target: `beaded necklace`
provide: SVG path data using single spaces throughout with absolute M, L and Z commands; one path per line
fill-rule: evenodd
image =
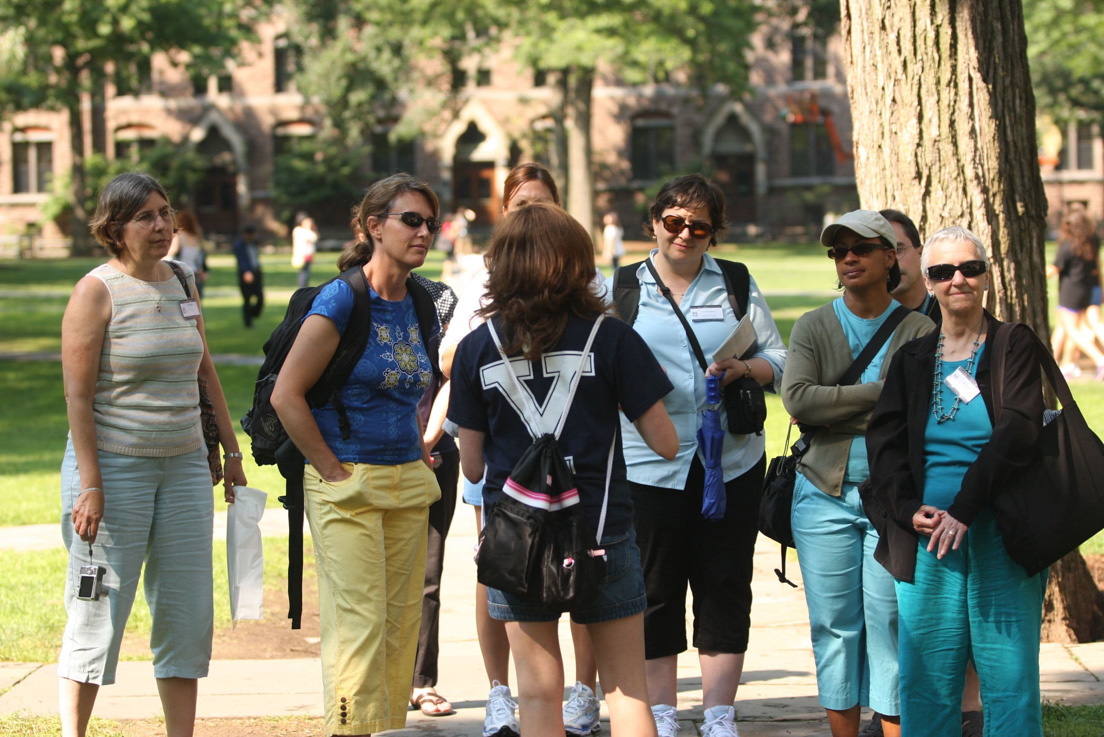
M 956 394 L 955 401 L 950 412 L 945 414 L 943 410 L 942 393 L 943 373 L 943 356 L 944 334 L 940 331 L 935 356 L 935 362 L 933 384 L 933 413 L 939 425 L 947 421 L 953 421 L 961 403 L 961 397 Z M 965 371 L 970 374 L 980 343 L 981 331 L 980 329 L 972 345 Z

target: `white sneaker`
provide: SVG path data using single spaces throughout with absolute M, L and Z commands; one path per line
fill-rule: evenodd
M 587 686 L 580 682 L 576 682 L 562 711 L 566 734 L 578 737 L 587 737 L 599 731 L 600 727 L 600 703 L 594 692 Z
M 499 681 L 495 680 L 489 693 L 486 708 L 486 715 L 484 723 L 483 737 L 520 737 L 520 727 L 515 714 L 517 707 L 517 703 L 512 697 L 509 687 L 502 685 Z
M 651 707 L 655 721 L 659 737 L 675 737 L 679 732 L 679 725 L 677 719 L 677 710 L 674 706 L 659 704 Z
M 735 722 L 735 709 L 731 706 L 716 706 L 705 710 L 704 714 L 705 718 L 701 733 L 702 737 L 740 737 Z

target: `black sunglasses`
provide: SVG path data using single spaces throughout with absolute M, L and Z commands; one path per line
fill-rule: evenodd
M 865 256 L 879 249 L 888 250 L 884 244 L 864 242 L 858 243 L 850 247 L 844 246 L 835 246 L 828 249 L 827 254 L 828 258 L 838 261 L 845 259 L 850 252 L 859 257 Z
M 676 235 L 689 226 L 691 238 L 702 239 L 707 238 L 713 234 L 714 229 L 711 224 L 701 221 L 693 221 L 689 222 L 685 219 L 679 216 L 673 215 L 669 215 L 661 218 L 662 225 L 667 232 Z
M 406 225 L 417 230 L 424 222 L 431 234 L 436 234 L 442 229 L 442 224 L 437 218 L 425 218 L 418 213 L 411 211 L 406 211 L 399 213 L 383 213 L 378 217 L 398 217 Z
M 927 273 L 928 278 L 933 282 L 942 282 L 952 280 L 956 271 L 960 271 L 965 278 L 975 278 L 987 272 L 987 264 L 981 260 L 970 260 L 957 265 L 949 264 L 941 264 L 928 267 Z

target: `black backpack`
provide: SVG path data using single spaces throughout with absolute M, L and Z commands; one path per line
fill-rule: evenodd
M 617 315 L 620 319 L 630 325 L 634 323 L 639 307 L 640 284 L 636 274 L 638 269 L 645 261 L 635 263 L 619 267 L 615 274 L 613 299 Z M 738 321 L 746 314 L 750 295 L 750 276 L 746 265 L 739 262 L 720 259 L 715 259 L 722 272 L 729 297 L 730 304 Z
M 289 618 L 293 629 L 301 628 L 303 544 L 303 474 L 305 459 L 290 439 L 271 403 L 271 395 L 276 379 L 299 332 L 302 322 L 322 289 L 336 279 L 344 280 L 353 291 L 355 300 L 353 314 L 333 356 L 319 380 L 306 394 L 309 407 L 317 408 L 332 404 L 337 412 L 342 437 L 348 439 L 351 428 L 339 394 L 367 346 L 371 330 L 371 313 L 368 285 L 361 266 L 354 266 L 322 285 L 298 289 L 292 296 L 283 319 L 263 346 L 265 359 L 259 370 L 252 407 L 241 419 L 241 427 L 250 438 L 253 457 L 258 465 L 276 465 L 286 481 L 285 494 L 278 499 L 289 513 L 289 552 L 288 575 Z M 405 284 L 413 299 L 421 333 L 432 365 L 438 365 L 437 351 L 439 336 L 432 338 L 436 312 L 432 298 L 424 287 L 409 276 Z

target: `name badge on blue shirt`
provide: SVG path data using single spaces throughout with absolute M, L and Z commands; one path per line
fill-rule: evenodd
M 696 322 L 713 321 L 723 321 L 724 317 L 723 308 L 718 305 L 703 305 L 692 307 L 690 313 L 691 320 Z

